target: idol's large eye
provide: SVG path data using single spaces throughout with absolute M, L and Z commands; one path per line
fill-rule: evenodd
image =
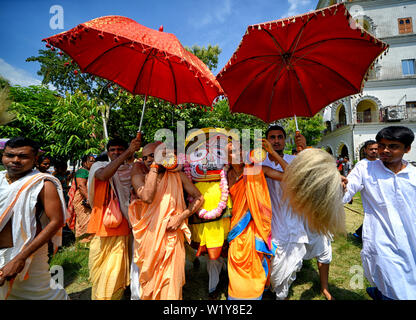
M 204 159 L 207 155 L 207 150 L 205 149 L 201 149 L 194 151 L 190 156 L 190 162 L 198 162 Z
M 226 159 L 226 155 L 227 153 L 225 149 L 215 148 L 213 149 L 213 153 L 214 153 L 216 158 L 221 159 Z

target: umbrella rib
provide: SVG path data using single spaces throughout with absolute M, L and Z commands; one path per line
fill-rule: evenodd
M 271 37 L 276 46 L 279 51 L 280 49 L 280 55 L 283 55 L 285 51 L 278 42 L 276 38 L 266 29 L 263 28 L 262 30 Z
M 133 95 L 135 91 L 140 79 L 146 63 L 148 61 L 151 54 L 154 49 L 152 48 L 149 52 L 147 56 L 140 69 L 140 71 L 137 78 L 134 86 L 132 91 Z
M 295 52 L 296 48 L 299 43 L 301 36 L 306 26 L 312 19 L 316 17 L 314 14 L 311 18 L 310 16 L 307 22 L 306 20 L 306 24 L 305 22 L 302 27 L 298 32 L 298 33 L 295 38 L 295 39 L 292 43 L 288 51 L 289 52 L 291 52 L 293 48 L 293 52 Z M 294 49 L 293 47 L 296 41 L 296 44 Z
M 309 102 L 305 91 L 298 76 L 296 71 L 293 69 L 294 74 L 297 80 L 303 94 L 305 99 L 306 103 L 311 115 L 313 114 L 312 109 Z
M 298 52 L 311 46 L 312 46 L 324 43 L 325 42 L 332 41 L 343 40 L 360 41 L 367 42 L 368 44 L 368 40 L 367 40 L 360 38 L 350 38 L 345 37 L 341 38 L 336 38 L 326 39 L 314 42 L 310 44 L 296 50 Z
M 177 85 L 175 76 L 173 68 L 171 62 L 168 60 L 167 60 L 169 67 L 171 71 L 174 85 L 175 95 L 175 105 L 179 104 L 178 103 L 178 98 Z
M 275 62 L 260 60 L 260 59 L 264 57 L 280 57 L 282 56 L 278 54 L 274 54 L 272 55 L 266 55 L 250 57 L 239 61 L 231 65 L 228 69 L 233 69 L 237 66 L 250 60 L 257 60 L 268 63 L 273 64 L 277 64 L 277 62 Z
M 113 47 L 112 47 L 109 49 L 105 51 L 101 54 L 98 56 L 84 68 L 85 71 L 100 58 L 104 55 L 111 51 L 112 51 L 112 50 L 125 45 L 126 44 L 133 43 L 131 42 L 127 43 L 122 43 Z
M 282 75 L 282 72 L 281 72 L 285 65 L 282 64 L 275 81 L 273 85 L 272 95 L 271 96 L 269 102 L 269 106 L 267 112 L 267 121 L 270 121 L 270 116 L 272 101 L 274 96 L 275 90 L 275 88 Z
M 354 90 L 361 91 L 355 87 L 350 81 L 340 74 L 335 70 L 330 67 L 323 64 L 314 60 L 306 58 L 303 58 L 303 60 L 318 64 L 319 65 L 329 70 L 341 78 L 346 82 L 347 82 L 349 86 L 351 86 Z
M 240 93 L 237 99 L 234 104 L 234 105 L 237 104 L 237 103 L 240 99 L 242 95 L 248 88 L 259 76 L 265 72 L 266 72 L 269 67 L 268 65 L 267 67 L 262 70 L 254 77 L 252 79 L 247 85 Z

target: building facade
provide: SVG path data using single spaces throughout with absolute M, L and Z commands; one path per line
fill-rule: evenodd
M 344 1 L 353 18 L 365 29 L 390 46 L 388 52 L 379 57 L 375 65 L 369 72 L 362 94 L 348 97 L 335 102 L 328 106 L 322 111 L 327 127 L 325 134 L 318 146 L 322 147 L 335 156 L 349 156 L 351 161 L 359 161 L 363 156 L 363 144 L 370 139 L 374 139 L 378 131 L 387 126 L 394 125 L 401 125 L 411 128 L 416 135 L 416 36 L 416 1 L 394 0 L 352 0 L 348 1 L 332 0 L 319 0 L 317 10 Z M 416 164 L 416 141 L 411 151 L 403 158 Z

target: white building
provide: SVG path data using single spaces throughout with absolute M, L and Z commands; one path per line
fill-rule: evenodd
M 394 125 L 401 125 L 411 128 L 416 135 L 416 33 L 416 1 L 394 0 L 352 0 L 348 1 L 330 0 L 320 0 L 317 5 L 318 9 L 344 1 L 352 16 L 369 32 L 390 45 L 388 53 L 382 56 L 370 72 L 368 80 L 365 84 L 362 95 L 351 96 L 340 100 L 326 107 L 323 112 L 324 119 L 327 125 L 327 131 L 318 146 L 323 147 L 335 156 L 349 156 L 350 160 L 359 160 L 363 157 L 362 148 L 365 140 L 374 139 L 378 131 L 387 126 Z M 403 158 L 416 163 L 416 142 L 412 144 L 413 149 Z

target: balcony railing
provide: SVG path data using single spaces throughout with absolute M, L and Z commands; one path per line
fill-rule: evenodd
M 409 121 L 416 121 L 416 108 L 407 108 L 406 115 L 406 119 Z
M 382 120 L 378 111 L 373 111 L 369 112 L 357 112 L 356 115 L 356 123 L 377 123 L 382 122 Z

